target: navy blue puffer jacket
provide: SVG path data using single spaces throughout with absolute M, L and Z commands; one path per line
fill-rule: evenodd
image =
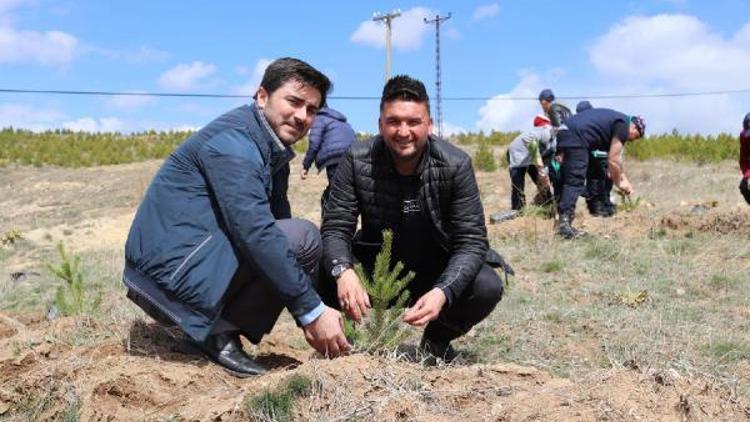
M 314 161 L 317 168 L 320 170 L 328 166 L 336 164 L 345 151 L 352 145 L 356 138 L 354 130 L 347 121 L 345 116 L 336 110 L 328 107 L 324 107 L 318 113 L 308 135 L 309 141 L 309 146 L 303 161 L 303 168 L 308 170 Z

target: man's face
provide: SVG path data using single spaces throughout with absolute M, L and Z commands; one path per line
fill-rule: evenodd
M 289 80 L 269 95 L 267 91 L 261 86 L 257 92 L 256 103 L 259 109 L 261 109 L 266 119 L 275 133 L 285 145 L 292 145 L 304 136 L 312 124 L 314 118 L 320 107 L 321 93 L 316 89 L 297 81 Z
M 387 146 L 392 153 L 394 160 L 402 162 L 410 162 L 418 160 L 426 148 L 428 137 L 432 132 L 432 122 L 426 104 L 412 101 L 396 100 L 384 103 L 379 120 L 379 130 Z
M 540 100 L 540 104 L 544 112 L 547 112 L 549 109 L 551 105 L 551 102 L 547 100 Z
M 632 141 L 639 139 L 641 136 L 639 131 L 634 123 L 630 123 L 629 130 L 629 140 Z

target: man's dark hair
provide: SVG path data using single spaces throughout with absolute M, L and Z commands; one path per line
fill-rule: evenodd
M 417 80 L 405 75 L 397 75 L 388 80 L 384 87 L 381 98 L 380 107 L 381 113 L 385 103 L 399 100 L 416 102 L 425 104 L 429 115 L 430 111 L 429 97 L 424 85 L 421 81 Z
M 309 86 L 319 91 L 321 95 L 321 108 L 326 105 L 327 95 L 331 89 L 331 82 L 325 75 L 307 63 L 301 60 L 289 57 L 274 60 L 265 70 L 260 86 L 264 88 L 269 95 L 289 81 L 296 81 Z

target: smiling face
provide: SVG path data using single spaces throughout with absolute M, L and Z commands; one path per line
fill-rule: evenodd
M 270 94 L 261 86 L 257 92 L 256 103 L 275 133 L 285 145 L 292 145 L 304 136 L 312 125 L 314 118 L 320 107 L 321 99 L 321 93 L 316 89 L 295 80 L 289 80 Z
M 383 104 L 383 106 L 379 120 L 379 130 L 384 139 L 385 143 L 391 152 L 399 172 L 403 174 L 403 169 L 414 170 L 426 147 L 433 123 L 426 103 L 404 100 L 395 100 Z

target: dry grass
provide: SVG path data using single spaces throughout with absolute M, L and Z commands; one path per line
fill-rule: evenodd
M 747 403 L 750 396 L 747 380 L 750 376 L 750 276 L 750 232 L 741 220 L 750 221 L 750 214 L 743 208 L 736 187 L 739 173 L 732 162 L 701 166 L 661 161 L 628 164 L 631 179 L 644 203 L 634 211 L 608 219 L 589 218 L 580 202 L 577 222 L 594 235 L 590 239 L 568 243 L 553 237 L 553 221 L 531 216 L 489 227 L 491 244 L 512 262 L 517 274 L 494 313 L 457 344 L 467 360 L 491 365 L 506 362 L 537 367 L 585 384 L 592 388 L 611 381 L 590 378 L 613 368 L 629 368 L 650 379 L 669 377 L 695 377 L 729 389 L 733 396 Z M 59 240 L 81 255 L 87 278 L 101 284 L 107 292 L 102 313 L 75 323 L 64 331 L 48 333 L 49 342 L 71 348 L 127 341 L 141 312 L 124 300 L 120 279 L 124 238 L 135 208 L 158 163 L 147 163 L 79 170 L 12 168 L 0 169 L 0 234 L 17 229 L 23 236 L 17 243 L 0 247 L 0 314 L 25 323 L 19 315 L 46 312 L 54 294 L 55 281 L 43 267 L 55 259 L 54 243 Z M 311 419 L 340 420 L 396 415 L 412 419 L 461 414 L 465 396 L 472 394 L 471 383 L 453 390 L 434 380 L 442 373 L 389 360 L 379 364 L 357 361 L 337 378 L 327 363 L 307 362 L 305 373 L 324 386 L 307 400 L 295 404 L 295 415 Z M 319 199 L 327 178 L 322 174 L 299 180 L 299 157 L 293 165 L 290 192 L 294 215 L 320 222 Z M 494 172 L 477 174 L 486 214 L 509 208 L 510 185 L 506 168 Z M 306 350 L 301 335 L 287 315 L 279 325 L 291 351 L 300 355 Z M 19 357 L 48 340 L 21 336 L 16 344 Z M 695 204 L 710 204 L 706 216 L 693 216 L 690 211 Z M 29 411 L 46 406 L 43 388 Z M 89 361 L 56 361 L 82 369 Z M 600 405 L 600 417 L 618 410 Z M 63 397 L 70 386 L 62 384 L 54 389 Z M 164 407 L 157 415 L 176 414 L 172 407 Z M 723 231 L 719 226 L 734 222 L 738 227 Z M 364 400 L 365 391 L 375 392 L 372 400 Z M 487 396 L 502 394 L 500 390 L 487 391 Z M 327 368 L 316 373 L 315 365 Z

